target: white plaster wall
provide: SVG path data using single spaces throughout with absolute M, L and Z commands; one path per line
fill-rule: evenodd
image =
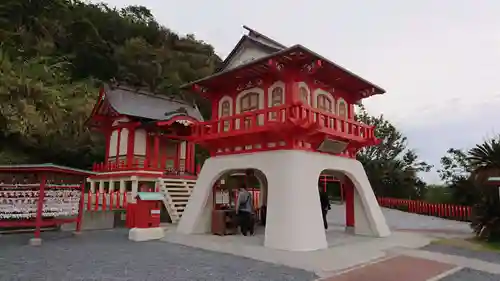
M 187 143 L 188 142 L 184 141 L 180 143 L 180 153 L 179 151 L 180 155 L 180 159 L 186 159 L 186 153 Z
M 311 152 L 283 150 L 245 154 L 213 157 L 208 159 L 203 166 L 187 207 L 177 228 L 177 232 L 190 234 L 197 233 L 206 233 L 210 230 L 212 194 L 211 188 L 217 179 L 226 171 L 234 169 L 243 169 L 252 168 L 260 170 L 266 175 L 268 187 L 267 221 L 266 225 L 264 245 L 271 248 L 293 251 L 309 251 L 327 248 L 325 232 L 323 227 L 317 183 L 319 176 L 323 170 L 328 169 L 344 172 L 353 182 L 358 194 L 355 228 L 355 233 L 380 237 L 389 236 L 390 232 L 361 163 L 356 160 Z
M 112 131 L 110 138 L 108 156 L 111 157 L 115 157 L 116 155 L 116 151 L 118 134 L 118 130 L 116 129 Z
M 126 128 L 122 128 L 120 136 L 120 140 L 119 155 L 125 155 L 127 154 L 128 142 L 129 130 Z
M 135 131 L 134 150 L 134 154 L 137 155 L 145 156 L 146 154 L 146 131 L 143 129 L 136 129 Z

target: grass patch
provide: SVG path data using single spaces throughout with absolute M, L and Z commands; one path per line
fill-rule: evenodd
M 491 251 L 495 251 L 500 252 L 500 242 L 488 242 L 476 239 L 477 238 L 470 238 L 468 240 L 479 245 L 480 245 L 484 248 Z
M 434 241 L 433 244 L 447 245 L 449 246 L 467 249 L 477 251 L 487 251 L 500 252 L 500 242 L 488 242 L 477 239 L 473 237 L 474 238 L 468 238 L 462 239 L 460 238 L 442 239 Z

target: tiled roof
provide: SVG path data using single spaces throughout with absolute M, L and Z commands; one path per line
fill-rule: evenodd
M 112 87 L 114 86 L 105 85 L 105 97 L 113 109 L 120 114 L 130 116 L 163 121 L 168 120 L 176 116 L 189 116 L 199 121 L 203 121 L 203 117 L 197 107 L 180 100 L 157 95 L 151 93 L 122 86 Z

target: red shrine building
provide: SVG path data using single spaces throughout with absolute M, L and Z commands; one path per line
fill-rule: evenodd
M 101 131 L 106 140 L 105 161 L 101 163 L 95 163 L 93 169 L 96 174 L 89 177 L 91 194 L 101 194 L 101 201 L 106 199 L 105 195 L 118 191 L 122 195 L 129 194 L 128 202 L 134 202 L 140 186 L 145 185 L 151 188 L 160 189 L 165 193 L 166 198 L 165 205 L 172 221 L 177 222 L 187 202 L 191 190 L 196 180 L 197 168 L 195 164 L 195 150 L 194 143 L 188 140 L 193 124 L 203 121 L 201 114 L 196 106 L 181 100 L 153 94 L 143 90 L 119 85 L 105 85 L 100 91 L 98 100 L 88 121 L 88 125 L 97 130 Z M 176 189 L 178 196 L 170 196 L 172 189 Z M 107 202 L 101 202 L 104 206 Z
M 353 228 L 354 233 L 379 237 L 389 236 L 390 232 L 373 192 L 363 167 L 354 157 L 358 149 L 378 143 L 372 127 L 355 120 L 354 105 L 371 96 L 384 93 L 383 89 L 362 78 L 301 45 L 285 46 L 245 26 L 248 31 L 240 40 L 225 60 L 221 69 L 213 75 L 187 84 L 184 88 L 201 95 L 212 103 L 212 119 L 205 121 L 197 120 L 191 128 L 191 140 L 209 150 L 211 157 L 204 163 L 190 199 L 177 228 L 180 233 L 205 233 L 210 231 L 212 187 L 223 172 L 245 169 L 255 169 L 265 176 L 267 185 L 262 191 L 262 204 L 267 205 L 267 218 L 264 245 L 271 248 L 293 251 L 306 251 L 327 248 L 327 243 L 322 221 L 318 191 L 318 178 L 327 170 L 346 186 L 347 225 Z

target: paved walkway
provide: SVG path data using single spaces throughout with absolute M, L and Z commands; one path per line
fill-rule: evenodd
M 444 233 L 445 232 L 452 234 L 454 233 L 459 234 L 467 234 L 471 233 L 471 228 L 467 222 L 463 222 L 450 220 L 434 217 L 408 213 L 392 209 L 382 208 L 383 213 L 390 228 L 394 230 L 409 230 L 428 231 L 439 230 Z M 337 225 L 345 225 L 345 207 L 342 205 L 337 205 L 333 204 L 331 211 L 329 211 L 327 218 L 330 224 Z
M 288 280 L 311 281 L 315 280 L 332 281 L 390 281 L 394 280 L 423 281 L 487 281 L 500 280 L 500 255 L 466 250 L 440 245 L 425 246 L 433 239 L 435 233 L 457 233 L 462 235 L 470 232 L 467 224 L 383 209 L 391 229 L 419 230 L 415 232 L 395 231 L 393 237 L 377 239 L 348 235 L 341 231 L 344 219 L 343 206 L 333 206 L 328 218 L 332 226 L 326 235 L 331 249 L 306 253 L 292 253 L 262 248 L 262 236 L 248 237 L 236 236 L 224 237 L 210 236 L 185 236 L 168 233 L 164 241 L 135 243 L 128 241 L 126 230 L 99 231 L 87 232 L 76 238 L 68 233 L 44 233 L 44 244 L 40 247 L 27 246 L 27 242 L 31 235 L 0 235 L 0 280 L 65 280 L 169 280 L 173 281 L 188 280 L 229 280 L 233 281 Z
M 317 279 L 316 274 L 302 270 L 221 253 L 207 251 L 190 247 L 157 241 L 135 243 L 128 240 L 126 230 L 114 230 L 112 231 L 101 231 L 83 232 L 81 236 L 75 237 L 68 233 L 43 233 L 44 240 L 42 246 L 38 247 L 28 246 L 27 242 L 31 235 L 3 235 L 0 239 L 0 280 L 33 281 L 41 280 L 60 281 L 133 281 L 137 280 L 144 281 L 244 281 L 308 281 Z
M 436 280 L 449 281 L 496 281 L 500 280 L 500 263 L 492 263 L 486 262 L 476 259 L 467 258 L 462 256 L 450 255 L 445 254 L 413 249 L 397 249 L 389 253 L 389 257 L 386 259 L 364 264 L 357 267 L 335 273 L 328 277 L 319 280 L 324 281 L 361 281 L 365 280 L 376 281 L 432 281 Z M 476 255 L 483 252 L 477 252 Z

